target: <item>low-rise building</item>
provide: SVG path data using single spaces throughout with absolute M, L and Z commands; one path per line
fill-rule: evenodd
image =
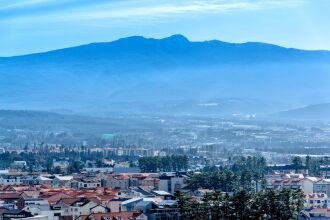
M 71 181 L 73 180 L 73 176 L 64 176 L 56 175 L 52 182 L 52 186 L 56 188 L 61 187 L 65 187 L 70 188 L 71 186 Z
M 41 175 L 37 177 L 36 180 L 38 183 L 38 184 L 45 185 L 49 185 L 49 187 L 52 183 L 53 179 L 49 177 Z
M 0 176 L 0 184 L 3 185 L 33 185 L 37 184 L 37 176 L 31 175 L 18 175 L 4 174 Z
M 184 176 L 177 173 L 163 173 L 163 174 L 159 176 L 158 190 L 160 190 L 168 192 L 173 194 L 178 190 L 182 189 L 186 184 L 185 185 L 185 180 Z
M 314 190 L 313 188 L 314 193 L 324 193 L 328 196 L 330 196 L 330 179 L 323 179 L 321 180 L 320 180 L 315 183 L 314 184 Z
M 310 194 L 305 194 L 304 197 L 304 207 L 305 209 L 320 208 L 328 208 L 330 200 L 328 200 L 328 196 L 324 193 L 312 193 Z
M 27 162 L 25 161 L 14 161 L 13 164 L 14 167 L 22 167 L 20 168 L 25 167 L 27 166 Z
M 83 178 L 78 181 L 78 189 L 95 189 L 101 186 L 101 181 L 96 179 L 90 178 Z
M 314 184 L 320 180 L 319 178 L 315 177 L 305 177 L 302 181 L 302 190 L 305 194 L 309 194 L 314 193 Z
M 129 185 L 129 177 L 125 175 L 109 174 L 111 175 L 106 176 L 102 181 L 102 186 L 104 187 L 108 187 L 122 189 L 128 189 Z
M 2 219 L 5 220 L 18 219 L 32 217 L 33 215 L 31 213 L 24 210 L 16 209 L 12 209 L 14 210 L 5 210 L 2 215 Z

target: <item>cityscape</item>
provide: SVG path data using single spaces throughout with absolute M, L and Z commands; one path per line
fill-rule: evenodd
M 102 0 L 0 0 L 0 220 L 323 220 L 330 219 L 330 51 L 329 0 L 179 0 L 175 1 L 163 0 L 116 1 Z

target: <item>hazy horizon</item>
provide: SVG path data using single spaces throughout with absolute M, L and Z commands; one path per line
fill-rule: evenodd
M 330 39 L 330 0 L 0 0 L 0 220 L 91 220 L 96 219 L 183 220 L 210 219 L 214 220 L 235 219 L 243 220 L 248 219 L 330 219 Z

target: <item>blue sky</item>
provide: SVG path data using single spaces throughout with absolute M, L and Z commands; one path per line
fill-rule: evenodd
M 254 41 L 271 43 L 289 47 L 315 50 L 320 49 L 330 50 L 330 0 L 166 0 L 54 0 L 0 0 L 0 56 L 8 56 L 38 52 L 95 42 L 111 41 L 120 38 L 135 35 L 140 35 L 148 37 L 160 38 L 175 34 L 183 34 L 191 40 L 198 41 L 215 39 L 232 42 L 241 42 Z

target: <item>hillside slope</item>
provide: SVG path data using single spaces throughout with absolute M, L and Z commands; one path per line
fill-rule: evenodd
M 275 116 L 281 118 L 304 120 L 330 120 L 330 103 L 323 103 L 321 104 L 311 105 L 300 108 L 284 111 L 282 111 L 274 115 Z
M 250 43 L 236 44 L 219 41 L 192 42 L 181 35 L 175 35 L 164 39 L 149 39 L 141 37 L 129 37 L 106 43 L 97 43 L 36 54 L 4 58 L 0 58 L 0 107 L 8 109 L 41 109 L 46 110 L 59 108 L 83 111 L 126 111 L 121 106 L 129 106 L 130 110 L 144 106 L 155 106 L 155 112 L 159 106 L 159 102 L 185 102 L 189 100 L 200 102 L 210 102 L 226 99 L 224 103 L 229 103 L 232 98 L 246 100 L 254 99 L 258 103 L 254 109 L 249 102 L 243 101 L 239 109 L 249 108 L 248 113 L 277 111 L 287 107 L 292 107 L 297 105 L 329 101 L 330 89 L 329 85 L 330 81 L 330 51 L 308 51 L 284 48 L 274 45 L 259 43 Z M 226 113 L 234 113 L 234 111 L 224 112 L 219 108 L 219 114 Z

